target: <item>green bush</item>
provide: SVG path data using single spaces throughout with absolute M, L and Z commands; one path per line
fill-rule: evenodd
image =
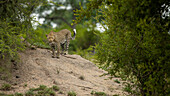
M 35 7 L 36 8 L 35 2 L 31 2 L 34 0 L 28 0 L 24 1 L 20 0 L 16 1 L 12 0 L 6 0 L 8 1 L 2 0 L 4 1 L 0 2 L 0 10 L 1 8 L 0 15 L 1 13 L 0 22 L 0 59 L 5 58 L 5 56 L 7 56 L 11 57 L 15 59 L 17 55 L 17 51 L 22 50 L 24 49 L 24 45 L 22 42 L 22 41 L 21 37 L 28 38 L 30 38 L 30 34 L 34 33 L 32 32 L 32 28 L 33 30 L 31 23 L 32 19 L 33 20 L 30 16 L 30 15 Z M 36 2 L 37 5 L 40 2 Z M 28 5 L 26 4 L 31 3 Z M 34 5 L 34 7 L 31 6 Z M 27 6 L 27 8 L 24 7 Z
M 93 0 L 88 3 L 85 9 L 83 8 L 77 11 L 77 22 L 85 18 L 86 16 L 88 20 L 92 16 L 101 24 L 107 29 L 100 36 L 101 38 L 99 42 L 96 47 L 96 54 L 98 61 L 100 64 L 100 68 L 102 68 L 112 75 L 133 81 L 136 86 L 133 86 L 136 92 L 132 95 L 151 96 L 164 96 L 168 95 L 169 84 L 167 80 L 170 76 L 169 73 L 170 73 L 169 69 L 170 61 L 169 56 L 170 58 L 170 42 L 169 27 L 170 23 L 169 20 L 170 16 L 165 16 L 164 12 L 168 13 L 170 11 L 166 12 L 169 2 L 165 0 L 159 0 L 155 1 L 151 0 L 129 0 L 131 1 L 123 0 L 109 0 L 101 2 L 101 0 Z M 129 87 L 126 85 L 126 91 L 132 93 Z M 154 7 L 157 6 L 157 8 Z
M 34 45 L 40 48 L 43 48 L 50 49 L 50 45 L 49 47 L 47 39 L 46 36 L 46 34 L 49 34 L 51 30 L 52 29 L 45 29 L 38 27 L 34 32 L 34 33 L 29 36 L 32 36 L 31 40 L 30 38 L 29 41 L 30 42 Z

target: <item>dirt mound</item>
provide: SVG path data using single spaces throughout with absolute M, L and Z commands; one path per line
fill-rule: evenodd
M 60 90 L 61 90 L 65 93 L 61 94 L 57 93 L 57 96 L 67 96 L 67 92 L 72 91 L 76 92 L 78 96 L 91 96 L 90 92 L 94 91 L 99 92 L 104 92 L 108 94 L 109 94 L 109 96 L 116 94 L 120 94 L 120 96 L 122 95 L 122 85 L 115 82 L 114 81 L 114 80 L 119 78 L 114 78 L 111 80 L 105 80 L 108 79 L 105 75 L 101 77 L 99 76 L 106 72 L 102 70 L 97 67 L 91 62 L 85 59 L 78 55 L 68 55 L 68 56 L 73 58 L 68 58 L 60 55 L 60 59 L 55 58 L 51 58 L 51 54 L 48 50 L 44 49 L 40 49 L 38 48 L 35 50 L 27 50 L 24 52 L 20 53 L 20 57 L 21 59 L 20 63 L 15 64 L 15 61 L 14 63 L 12 71 L 12 75 L 10 80 L 8 80 L 8 83 L 10 83 L 13 85 L 13 89 L 12 89 L 8 91 L 3 91 L 1 90 L 0 92 L 8 93 L 9 94 L 17 92 L 23 93 L 31 88 L 36 88 L 40 85 L 45 85 L 49 87 L 55 85 L 59 86 Z M 1 85 L 7 81 L 1 80 L 0 81 L 0 85 Z

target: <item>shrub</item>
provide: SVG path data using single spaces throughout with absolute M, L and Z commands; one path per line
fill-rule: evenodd
M 22 42 L 21 36 L 27 39 L 30 38 L 30 34 L 33 34 L 33 29 L 31 23 L 32 20 L 33 22 L 33 18 L 30 17 L 30 15 L 32 12 L 34 8 L 36 8 L 40 2 L 32 2 L 32 0 L 26 0 L 24 1 L 20 0 L 16 1 L 12 0 L 4 1 L 0 2 L 0 10 L 1 8 L 0 15 L 1 13 L 0 22 L 0 59 L 5 58 L 5 56 L 9 56 L 15 59 L 17 56 L 17 51 L 25 49 L 24 48 L 24 44 L 20 42 Z M 27 3 L 30 3 L 28 6 Z M 34 6 L 34 7 L 32 6 L 33 4 Z M 27 9 L 26 7 L 27 5 Z
M 54 92 L 59 90 L 60 89 L 56 86 L 52 86 L 54 87 L 48 88 L 48 87 L 44 85 L 41 85 L 37 88 L 32 88 L 25 94 L 29 96 L 35 96 L 33 95 L 38 96 L 54 96 L 57 94 Z
M 120 77 L 123 73 L 125 77 L 124 79 L 135 80 L 137 81 L 133 83 L 138 87 L 134 87 L 135 91 L 142 96 L 164 96 L 168 95 L 168 89 L 169 85 L 167 80 L 170 76 L 170 70 L 169 72 L 170 66 L 170 58 L 169 60 L 170 54 L 170 44 L 169 27 L 170 23 L 169 22 L 170 17 L 169 16 L 169 11 L 166 10 L 169 8 L 169 2 L 166 0 L 159 0 L 155 1 L 151 0 L 129 0 L 131 1 L 123 0 L 109 0 L 101 2 L 101 0 L 92 0 L 86 5 L 88 6 L 77 11 L 78 18 L 76 22 L 82 20 L 86 16 L 88 20 L 93 15 L 97 21 L 105 27 L 105 32 L 102 33 L 100 41 L 97 45 L 96 49 L 96 53 L 99 64 L 100 62 L 100 67 L 109 72 L 107 73 L 109 74 Z M 135 1 L 137 3 L 131 3 Z M 155 6 L 159 6 L 156 9 Z M 132 95 L 138 95 L 134 94 Z
M 70 91 L 69 93 L 68 91 L 68 96 L 76 96 L 76 93 L 74 91 Z
M 102 92 L 95 92 L 94 95 L 97 96 L 107 96 L 106 93 Z
M 59 91 L 59 87 L 55 85 L 51 87 L 53 88 L 52 89 L 56 91 Z
M 103 92 L 99 92 L 91 91 L 91 94 L 97 96 L 107 96 L 107 94 Z

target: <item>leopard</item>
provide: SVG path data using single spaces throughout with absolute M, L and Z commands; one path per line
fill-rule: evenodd
M 52 54 L 52 58 L 61 58 L 59 57 L 61 53 L 61 55 L 66 55 L 68 54 L 68 50 L 70 42 L 70 40 L 74 40 L 76 35 L 76 29 L 73 29 L 74 35 L 72 38 L 71 33 L 68 29 L 64 29 L 62 30 L 61 30 L 58 32 L 51 31 L 49 34 L 46 34 L 47 39 L 49 44 L 51 48 Z M 62 51 L 60 54 L 60 50 L 62 47 Z M 57 47 L 57 54 L 55 51 Z

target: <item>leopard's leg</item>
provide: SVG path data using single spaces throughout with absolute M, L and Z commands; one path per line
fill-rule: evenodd
M 63 56 L 64 52 L 64 45 L 66 44 L 62 43 L 64 44 L 61 44 L 62 51 L 61 53 Z
M 68 50 L 70 42 L 70 39 L 67 39 L 66 44 L 66 50 L 65 55 L 68 54 Z
M 52 58 L 55 58 L 56 57 L 55 50 L 55 46 L 51 46 L 52 54 Z
M 60 52 L 60 43 L 57 43 L 57 58 L 59 58 Z

